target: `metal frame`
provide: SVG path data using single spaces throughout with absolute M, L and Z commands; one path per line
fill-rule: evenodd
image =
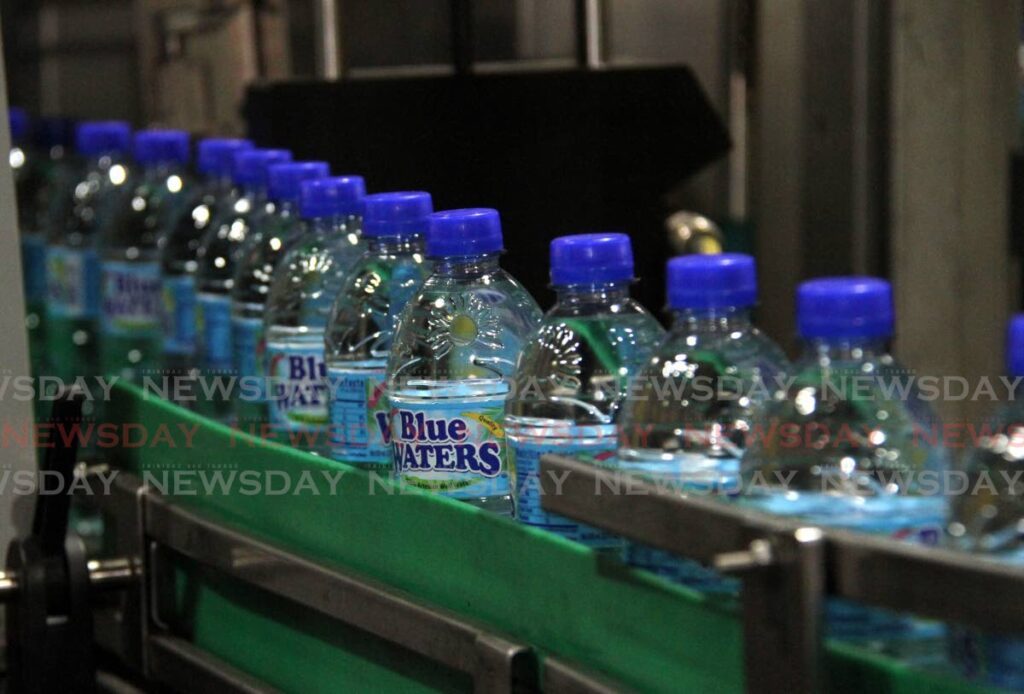
M 115 493 L 102 499 L 103 510 L 116 525 L 117 552 L 124 552 L 132 564 L 141 566 L 141 579 L 114 604 L 98 609 L 96 641 L 147 677 L 181 690 L 217 692 L 273 692 L 266 684 L 226 664 L 183 638 L 168 623 L 174 561 L 183 557 L 212 570 L 362 630 L 472 677 L 475 691 L 508 692 L 534 690 L 539 676 L 534 650 L 454 614 L 424 604 L 376 582 L 302 558 L 210 520 L 168 500 L 128 473 L 120 474 L 113 488 Z
M 827 530 L 730 505 L 709 497 L 683 496 L 627 472 L 605 469 L 554 454 L 541 458 L 540 474 L 543 508 L 743 578 L 743 615 L 746 682 L 749 691 L 816 692 L 819 683 L 822 606 L 827 595 L 1000 632 L 1024 632 L 1024 601 L 995 602 L 992 595 L 1020 595 L 1024 590 L 1024 571 L 962 553 L 847 532 Z M 627 493 L 614 493 L 625 484 Z

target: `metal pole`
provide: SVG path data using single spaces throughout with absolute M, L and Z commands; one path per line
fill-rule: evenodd
M 603 0 L 576 0 L 575 7 L 576 35 L 576 57 L 578 65 L 584 69 L 596 69 L 602 67 L 604 60 L 604 27 L 603 23 L 604 11 Z
M 340 55 L 338 15 L 337 0 L 314 0 L 315 20 L 318 31 L 317 52 L 317 66 L 318 76 L 323 79 L 333 80 L 340 78 Z

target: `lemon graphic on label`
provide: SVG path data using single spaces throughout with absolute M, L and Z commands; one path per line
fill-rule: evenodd
M 501 425 L 491 417 L 485 414 L 473 412 L 464 412 L 462 416 L 476 421 L 484 427 L 494 436 L 500 438 L 504 438 L 505 434 Z

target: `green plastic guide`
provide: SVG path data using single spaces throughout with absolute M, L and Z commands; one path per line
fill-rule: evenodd
M 116 464 L 161 486 L 171 470 L 219 471 L 223 485 L 198 478 L 161 489 L 166 496 L 194 511 L 310 559 L 371 578 L 429 603 L 488 625 L 512 638 L 532 645 L 543 658 L 549 654 L 639 691 L 742 692 L 742 627 L 735 605 L 717 604 L 683 588 L 598 556 L 584 547 L 448 499 L 413 490 L 405 491 L 355 468 L 260 440 L 203 418 L 134 387 L 120 384 L 115 390 L 110 416 L 118 425 L 139 424 L 152 441 L 160 430 L 168 433 L 153 445 L 117 449 Z M 469 679 L 304 608 L 196 567 L 182 565 L 178 615 L 201 648 L 285 691 L 468 691 Z M 918 672 L 896 661 L 840 645 L 828 645 L 824 670 L 829 691 L 923 693 L 983 691 L 948 675 Z M 253 493 L 257 479 L 267 493 Z

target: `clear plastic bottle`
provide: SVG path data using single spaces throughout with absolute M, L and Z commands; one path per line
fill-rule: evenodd
M 234 372 L 234 356 L 231 327 L 231 295 L 237 263 L 253 228 L 253 221 L 263 216 L 265 205 L 264 194 L 257 186 L 238 182 L 238 166 L 242 152 L 232 152 L 224 168 L 230 171 L 234 187 L 205 234 L 197 256 L 198 268 L 196 275 L 197 297 L 197 352 L 200 381 L 196 409 L 203 415 L 226 421 L 232 418 L 233 410 L 232 401 L 238 394 L 237 376 Z
M 104 373 L 137 380 L 156 371 L 162 362 L 162 284 L 158 241 L 167 231 L 187 196 L 191 183 L 185 171 L 190 155 L 190 138 L 187 132 L 178 130 L 146 130 L 136 133 L 134 143 L 134 161 L 142 170 L 130 194 L 121 198 L 102 234 L 101 295 L 101 368 Z
M 522 522 L 596 548 L 622 548 L 622 540 L 591 527 L 542 510 L 539 479 L 539 456 L 550 452 L 602 463 L 614 456 L 618 443 L 615 419 L 630 378 L 644 366 L 665 333 L 655 318 L 628 295 L 634 269 L 630 239 L 626 234 L 606 233 L 559 237 L 551 243 L 551 282 L 557 293 L 556 305 L 546 314 L 538 332 L 531 336 L 517 364 L 513 393 L 506 404 L 505 425 L 511 466 L 516 473 L 515 516 Z
M 498 265 L 503 242 L 499 213 L 491 209 L 465 209 L 434 213 L 429 220 L 426 255 L 434 262 L 433 272 L 402 313 L 389 357 L 386 388 L 391 407 L 391 426 L 388 438 L 392 440 L 396 474 L 405 484 L 446 495 L 502 515 L 512 514 L 511 482 L 515 473 L 510 469 L 503 426 L 504 411 L 517 358 L 543 315 L 528 291 Z
M 46 351 L 46 331 L 45 322 L 47 289 L 45 252 L 49 230 L 55 225 L 63 226 L 70 211 L 71 188 L 78 169 L 71 156 L 74 133 L 72 122 L 62 118 L 47 117 L 36 120 L 32 132 L 35 145 L 34 155 L 29 155 L 34 182 L 24 190 L 18 189 L 19 211 L 19 223 L 22 234 L 22 257 L 27 309 L 26 314 L 26 326 L 29 332 L 31 362 L 33 373 L 38 374 L 42 369 Z M 21 208 L 23 204 L 32 206 L 34 210 L 26 221 L 22 217 Z
M 241 251 L 235 274 L 235 282 L 232 292 L 232 312 L 231 319 L 234 368 L 238 376 L 245 380 L 233 404 L 238 428 L 260 436 L 268 420 L 267 401 L 264 366 L 266 351 L 264 324 L 265 308 L 276 266 L 287 249 L 301 231 L 300 200 L 302 182 L 328 177 L 330 168 L 323 162 L 277 162 L 267 164 L 263 172 L 268 194 L 263 214 L 253 220 L 251 233 Z
M 45 263 L 46 237 L 35 200 L 45 182 L 40 160 L 44 154 L 29 145 L 30 120 L 23 108 L 11 107 L 8 112 L 11 143 L 9 158 L 15 185 L 22 268 L 25 309 L 25 325 L 28 332 L 30 357 L 33 373 L 38 373 L 43 349 L 44 334 L 43 330 L 46 294 Z
M 623 406 L 618 463 L 625 470 L 649 476 L 680 491 L 695 493 L 721 493 L 736 488 L 739 465 L 756 408 L 770 397 L 787 365 L 781 350 L 751 323 L 751 311 L 758 297 L 754 258 L 740 254 L 682 256 L 670 260 L 667 267 L 668 303 L 674 314 L 672 329 L 632 385 Z M 707 592 L 730 592 L 734 586 L 700 565 L 645 546 L 631 543 L 626 556 L 631 564 Z
M 930 424 L 917 418 L 922 407 L 910 404 L 917 394 L 894 387 L 908 372 L 896 364 L 885 347 L 893 332 L 894 316 L 890 283 L 867 277 L 840 277 L 808 281 L 799 286 L 797 312 L 799 332 L 806 344 L 803 356 L 793 367 L 791 382 L 770 401 L 756 421 L 742 467 L 745 502 L 761 511 L 799 518 L 821 526 L 878 534 L 926 544 L 938 543 L 946 515 L 944 488 L 945 452 L 929 445 Z M 925 640 L 936 635 L 935 629 L 923 623 L 840 601 L 829 602 L 828 627 L 833 636 L 881 643 L 905 637 Z
M 302 233 L 292 242 L 276 268 L 267 300 L 265 321 L 266 339 L 265 368 L 272 384 L 268 405 L 269 420 L 276 436 L 287 437 L 290 444 L 327 456 L 330 447 L 326 369 L 324 359 L 324 335 L 331 308 L 349 270 L 365 249 L 361 234 L 365 192 L 364 180 L 358 176 L 342 176 L 308 181 L 302 184 L 301 213 L 305 223 Z
M 431 196 L 425 192 L 398 192 L 368 195 L 362 233 L 368 248 L 353 265 L 333 305 L 325 333 L 325 358 L 331 403 L 329 411 L 332 458 L 378 472 L 389 473 L 393 466 L 392 450 L 384 438 L 389 426 L 389 403 L 384 391 L 387 360 L 399 314 L 417 291 L 430 270 L 423 251 L 428 217 L 432 211 Z
M 100 266 L 98 248 L 100 233 L 125 191 L 131 189 L 131 171 L 127 161 L 132 137 L 127 122 L 83 122 L 76 131 L 76 148 L 87 164 L 70 190 L 69 214 L 61 224 L 53 224 L 48 233 L 46 257 L 47 295 L 47 371 L 64 380 L 97 374 L 98 365 L 97 324 L 100 306 Z
M 983 430 L 984 434 L 966 458 L 967 491 L 952 498 L 948 536 L 953 547 L 1024 570 L 1024 492 L 1019 481 L 1024 468 L 1024 388 L 1018 383 L 1011 401 L 998 410 Z M 993 634 L 951 625 L 949 632 L 950 657 L 966 677 L 982 680 L 994 686 L 1016 691 L 1024 691 L 1024 634 Z M 1019 314 L 1009 321 L 1006 350 L 1007 371 L 1012 378 L 1024 378 L 1024 314 Z
M 198 255 L 202 240 L 220 208 L 231 195 L 232 185 L 230 169 L 224 165 L 231 160 L 235 152 L 252 148 L 251 142 L 245 140 L 222 138 L 207 138 L 199 142 L 197 154 L 197 170 L 205 178 L 201 184 L 193 188 L 177 219 L 172 221 L 167 232 L 159 240 L 161 260 L 163 300 L 163 369 L 172 374 L 186 374 L 196 366 L 196 273 L 198 269 Z

